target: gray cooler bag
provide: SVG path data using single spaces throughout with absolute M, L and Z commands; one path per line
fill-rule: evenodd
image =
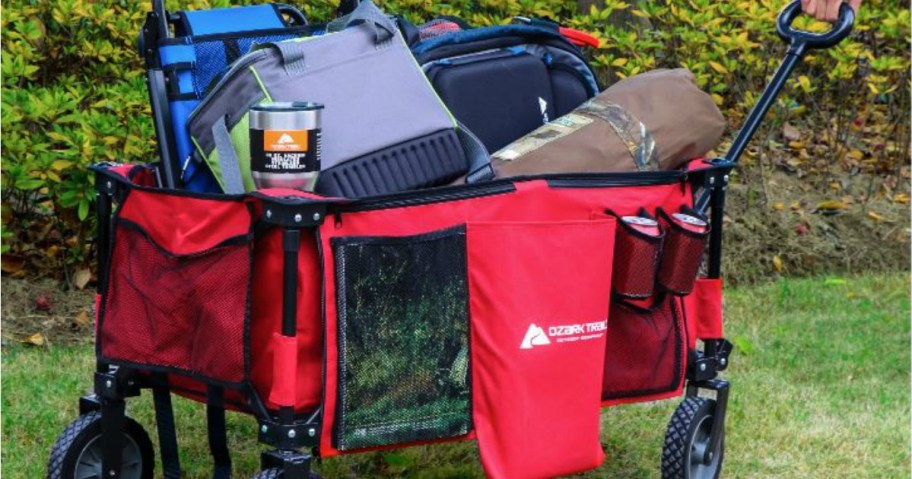
M 195 145 L 198 159 L 207 162 L 226 194 L 241 193 L 255 188 L 250 172 L 248 111 L 261 102 L 309 101 L 325 104 L 322 121 L 322 160 L 317 192 L 334 196 L 361 197 L 445 184 L 469 172 L 471 181 L 491 176 L 488 154 L 479 140 L 458 125 L 427 80 L 392 21 L 381 13 L 371 2 L 364 2 L 342 24 L 343 30 L 320 36 L 266 44 L 237 60 L 194 111 L 189 120 L 189 129 Z

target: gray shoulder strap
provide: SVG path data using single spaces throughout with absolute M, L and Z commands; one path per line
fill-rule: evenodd
M 226 194 L 243 194 L 245 190 L 240 169 L 240 165 L 229 134 L 226 123 L 227 119 L 223 118 L 212 126 L 212 132 L 215 146 L 215 150 L 218 155 L 218 162 L 223 186 Z
M 376 45 L 393 38 L 397 31 L 396 24 L 369 0 L 360 3 L 358 7 L 350 14 L 330 22 L 327 26 L 327 32 L 340 31 L 350 26 L 363 23 L 373 31 Z M 282 64 L 289 75 L 296 76 L 305 73 L 305 59 L 308 49 L 313 53 L 312 45 L 304 41 L 289 40 L 269 44 L 277 49 L 282 60 Z
M 327 26 L 327 31 L 331 32 L 340 30 L 356 24 L 363 23 L 370 25 L 374 32 L 375 36 L 375 42 L 380 43 L 391 39 L 396 33 L 398 29 L 394 21 L 385 14 L 370 0 L 364 0 L 359 3 L 358 7 L 349 14 L 332 21 Z
M 289 75 L 299 75 L 304 73 L 305 69 L 305 53 L 306 47 L 305 42 L 292 40 L 273 43 L 271 45 L 277 49 L 282 60 L 282 64 Z

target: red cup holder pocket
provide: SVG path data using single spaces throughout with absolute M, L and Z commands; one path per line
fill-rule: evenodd
M 648 298 L 653 294 L 657 271 L 661 257 L 662 246 L 664 234 L 656 221 L 646 216 L 625 216 L 619 218 L 615 246 L 614 260 L 612 280 L 612 287 L 615 294 L 625 298 L 636 299 Z
M 689 214 L 677 213 L 669 215 L 660 208 L 657 215 L 659 224 L 666 233 L 662 250 L 661 260 L 658 272 L 657 282 L 661 291 L 677 295 L 687 295 L 692 291 L 701 265 L 710 229 L 707 222 L 700 218 Z

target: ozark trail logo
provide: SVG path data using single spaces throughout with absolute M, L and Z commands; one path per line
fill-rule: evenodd
M 299 152 L 307 150 L 308 140 L 308 130 L 293 131 L 273 130 L 265 130 L 263 136 L 264 151 L 269 152 Z
M 521 344 L 520 349 L 530 349 L 534 346 L 542 346 L 551 344 L 544 330 L 534 324 L 531 324 Z
M 593 322 L 569 324 L 550 326 L 546 330 L 532 323 L 526 333 L 520 345 L 520 349 L 531 349 L 535 346 L 543 346 L 552 344 L 552 340 L 558 343 L 568 343 L 591 340 L 601 338 L 607 330 L 607 320 Z

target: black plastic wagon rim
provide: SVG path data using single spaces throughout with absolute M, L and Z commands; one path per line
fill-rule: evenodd
M 689 479 L 714 479 L 720 466 L 721 456 L 720 451 L 716 450 L 712 451 L 711 459 L 707 463 L 704 459 L 707 451 L 711 446 L 711 433 L 713 420 L 713 416 L 707 415 L 701 418 L 694 431 L 688 450 L 687 466 Z
M 102 466 L 103 448 L 100 434 L 90 440 L 80 452 L 74 468 L 73 475 L 74 479 L 105 479 L 105 475 Z M 121 478 L 126 479 L 141 479 L 143 467 L 141 450 L 135 440 L 127 435 L 123 435 Z

